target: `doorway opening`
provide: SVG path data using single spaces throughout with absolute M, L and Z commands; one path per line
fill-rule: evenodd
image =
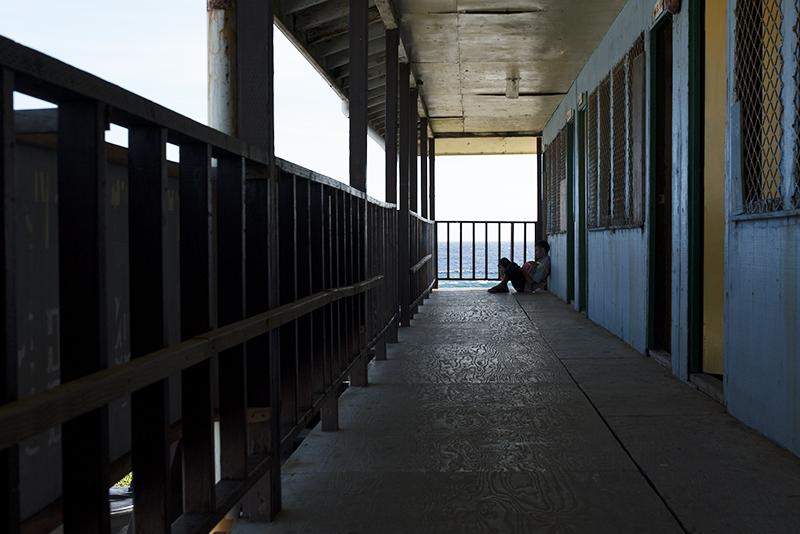
M 652 309 L 650 350 L 671 354 L 672 308 L 672 114 L 672 20 L 666 17 L 653 31 L 652 37 L 653 51 L 653 80 L 651 102 L 653 151 L 653 167 L 651 189 L 651 202 L 653 217 L 651 237 L 651 301 Z

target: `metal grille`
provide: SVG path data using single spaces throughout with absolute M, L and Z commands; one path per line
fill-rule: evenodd
M 608 76 L 601 83 L 598 90 L 598 101 L 599 111 L 598 115 L 599 131 L 598 153 L 599 159 L 598 196 L 599 226 L 604 227 L 608 226 L 610 222 L 610 186 L 611 164 L 610 130 L 611 126 L 610 109 L 610 80 Z
M 563 204 L 566 200 L 566 191 L 562 189 L 562 184 L 566 185 L 566 159 L 567 153 L 566 144 L 566 130 L 562 129 L 558 135 L 559 152 L 558 153 L 559 159 L 558 163 L 559 169 L 559 179 L 556 188 L 556 201 L 557 205 L 556 210 L 558 217 L 557 223 L 559 230 L 563 232 L 567 230 L 564 220 L 565 210 L 562 209 Z
M 627 146 L 628 178 L 628 203 L 626 213 L 627 223 L 633 225 L 639 225 L 643 223 L 644 209 L 644 189 L 643 184 L 645 155 L 644 144 L 645 140 L 644 129 L 645 122 L 644 91 L 645 83 L 644 76 L 645 72 L 644 63 L 644 34 L 640 34 L 627 54 L 628 64 L 626 86 L 626 96 L 628 108 L 629 140 Z
M 781 99 L 782 87 L 781 72 L 783 67 L 781 26 L 782 26 L 781 0 L 749 0 L 736 2 L 735 65 L 735 87 L 736 95 L 741 104 L 741 150 L 743 211 L 748 214 L 783 210 L 783 192 L 780 166 L 782 155 L 781 146 L 783 105 Z
M 794 76 L 795 88 L 795 111 L 793 128 L 794 134 L 795 153 L 794 154 L 793 189 L 790 201 L 790 209 L 796 209 L 800 208 L 800 68 L 796 68 Z M 800 66 L 800 0 L 795 0 L 795 7 L 796 17 L 794 27 L 794 31 L 798 43 L 794 50 L 795 64 Z
M 625 207 L 626 203 L 626 163 L 628 135 L 628 123 L 626 119 L 626 91 L 625 87 L 626 73 L 625 57 L 613 68 L 612 83 L 612 138 L 613 148 L 612 153 L 613 169 L 611 191 L 612 222 L 616 225 L 623 225 L 626 221 Z
M 587 205 L 588 209 L 587 220 L 587 224 L 589 228 L 595 228 L 598 226 L 597 205 L 598 149 L 597 126 L 597 116 L 598 112 L 597 99 L 597 89 L 591 93 L 588 99 L 587 108 L 587 181 L 588 185 L 587 190 Z

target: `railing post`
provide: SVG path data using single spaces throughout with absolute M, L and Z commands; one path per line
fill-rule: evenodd
M 14 156 L 15 140 L 13 103 L 14 75 L 10 70 L 0 69 L 0 187 L 2 187 L 2 215 L 0 215 L 0 253 L 2 257 L 0 261 L 5 273 L 0 285 L 2 307 L 2 322 L 0 326 L 0 333 L 2 337 L 3 359 L 0 371 L 0 404 L 12 402 L 17 399 L 18 391 L 17 376 L 18 371 L 17 346 L 16 305 L 14 235 L 15 221 Z M 16 534 L 19 530 L 20 510 L 19 479 L 19 447 L 15 445 L 0 451 L 0 531 Z
M 211 311 L 212 259 L 210 238 L 212 227 L 209 217 L 211 201 L 209 197 L 210 181 L 210 147 L 205 144 L 186 144 L 180 146 L 180 163 L 181 323 L 182 338 L 187 339 L 207 332 L 212 325 Z M 207 360 L 182 372 L 182 427 L 184 512 L 208 512 L 215 508 L 214 453 L 212 387 L 212 360 Z
M 542 137 L 536 137 L 537 182 L 537 187 L 538 191 L 537 200 L 537 221 L 535 227 L 535 240 L 537 241 L 544 240 L 546 232 L 544 221 L 545 220 L 544 213 L 543 186 L 542 144 Z
M 163 192 L 168 188 L 166 149 L 167 133 L 163 128 L 143 127 L 129 129 L 128 171 L 129 175 L 130 317 L 131 339 L 131 359 L 144 356 L 167 345 L 166 332 L 164 257 L 165 253 L 164 224 L 166 205 Z M 155 534 L 170 532 L 171 519 L 169 513 L 170 483 L 168 427 L 170 422 L 169 399 L 169 380 L 162 380 L 131 395 L 132 431 L 131 435 L 132 463 L 137 489 L 134 495 L 134 512 L 137 529 Z
M 419 170 L 419 162 L 418 158 L 419 150 L 419 141 L 420 137 L 418 128 L 419 122 L 419 113 L 418 109 L 419 95 L 419 88 L 415 86 L 410 88 L 409 115 L 408 114 L 410 136 L 409 140 L 410 158 L 409 197 L 409 210 L 415 213 L 419 213 L 419 194 L 418 190 Z
M 410 196 L 409 183 L 413 165 L 411 157 L 411 147 L 414 137 L 410 119 L 411 112 L 410 67 L 409 63 L 400 63 L 399 67 L 400 99 L 400 144 L 400 172 L 399 195 L 399 209 L 397 223 L 398 240 L 397 247 L 398 269 L 399 317 L 399 326 L 410 326 L 410 316 L 409 305 L 410 301 L 409 288 L 410 279 L 409 272 L 410 264 L 409 257 L 410 253 L 409 230 L 409 204 Z
M 105 275 L 103 271 L 104 207 L 101 203 L 106 176 L 105 129 L 106 105 L 90 101 L 61 102 L 58 110 L 59 287 L 61 368 L 61 382 L 68 382 L 108 367 L 102 304 L 106 296 Z M 63 508 L 64 533 L 106 533 L 110 531 L 108 492 L 109 482 L 108 407 L 105 406 L 62 424 Z
M 221 326 L 241 320 L 245 315 L 244 219 L 245 215 L 244 191 L 245 185 L 245 160 L 237 155 L 218 158 L 216 186 L 218 210 L 218 321 Z M 246 381 L 247 370 L 243 344 L 226 351 L 220 355 L 219 368 L 219 407 L 221 478 L 225 480 L 241 480 L 247 478 L 248 442 L 247 392 Z

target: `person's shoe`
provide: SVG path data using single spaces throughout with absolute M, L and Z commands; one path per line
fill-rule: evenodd
M 503 285 L 501 286 L 495 286 L 489 289 L 488 292 L 491 293 L 509 293 L 509 290 L 507 286 Z

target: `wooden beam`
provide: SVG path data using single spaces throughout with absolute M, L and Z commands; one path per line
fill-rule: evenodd
M 398 230 L 397 260 L 398 264 L 399 322 L 400 326 L 410 326 L 409 299 L 409 278 L 408 274 L 409 262 L 409 186 L 412 165 L 411 156 L 411 145 L 414 138 L 411 127 L 411 117 L 410 66 L 406 63 L 400 63 L 398 71 L 399 79 L 399 130 L 400 137 L 399 148 L 400 152 L 399 207 L 397 224 Z
M 409 113 L 408 118 L 409 123 L 408 127 L 410 132 L 409 145 L 410 170 L 409 183 L 409 210 L 418 214 L 418 181 L 419 177 L 418 146 L 418 141 L 419 137 L 418 132 L 419 116 L 418 105 L 419 93 L 418 88 L 414 87 L 410 89 Z
M 385 78 L 386 82 L 385 101 L 385 149 L 386 167 L 385 171 L 386 189 L 385 198 L 387 203 L 397 203 L 397 128 L 398 106 L 398 48 L 399 32 L 396 28 L 386 30 L 385 46 L 386 50 L 385 63 Z
M 428 127 L 428 119 L 424 117 L 420 118 L 419 129 L 420 169 L 420 201 L 421 205 L 420 214 L 423 218 L 428 218 L 428 164 L 428 139 L 427 135 Z
M 368 23 L 367 13 L 369 8 L 367 0 L 349 0 L 350 44 L 349 48 L 350 78 L 349 105 L 350 129 L 349 139 L 350 147 L 350 185 L 359 190 L 366 192 L 367 150 L 367 72 L 368 47 L 367 32 Z

